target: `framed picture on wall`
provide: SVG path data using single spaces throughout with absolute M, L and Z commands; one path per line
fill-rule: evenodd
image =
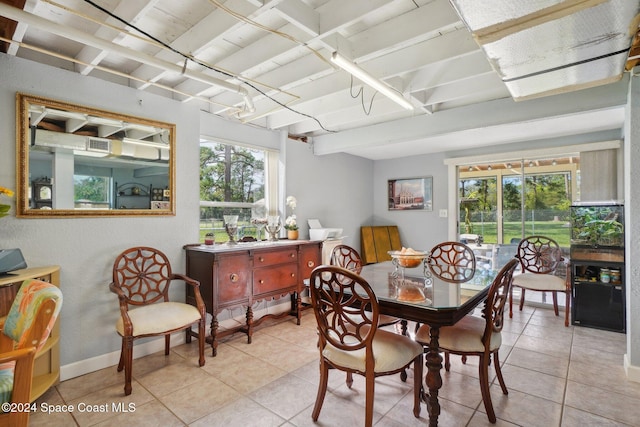
M 421 210 L 432 211 L 433 205 L 432 201 L 433 187 L 432 177 L 421 177 L 417 178 L 408 178 L 388 180 L 388 210 Z

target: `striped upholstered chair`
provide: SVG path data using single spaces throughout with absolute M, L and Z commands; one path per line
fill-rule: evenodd
M 20 404 L 29 403 L 32 383 L 32 376 L 35 354 L 44 346 L 54 325 L 62 305 L 62 294 L 59 288 L 49 283 L 34 279 L 30 279 L 23 282 L 2 325 L 2 331 L 0 335 L 0 403 L 10 402 Z M 16 412 L 0 413 L 0 425 L 23 426 L 28 425 L 29 411 L 18 411 Z

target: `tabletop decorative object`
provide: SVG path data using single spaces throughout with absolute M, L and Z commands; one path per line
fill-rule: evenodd
M 269 241 L 278 241 L 278 234 L 281 229 L 280 216 L 267 216 L 267 223 L 266 230 L 269 235 Z
M 395 268 L 391 276 L 396 288 L 396 296 L 398 300 L 410 302 L 424 302 L 427 300 L 425 291 L 427 287 L 432 285 L 432 280 L 430 271 L 425 263 L 428 256 L 427 252 L 415 250 L 411 248 L 403 248 L 399 251 L 389 251 L 388 253 L 392 258 L 392 262 Z M 414 278 L 410 280 L 405 277 L 405 270 L 408 268 L 416 268 L 422 266 L 424 279 L 418 281 Z
M 227 245 L 236 245 L 237 243 L 235 239 L 238 228 L 238 215 L 223 215 L 225 229 L 229 237 L 229 242 L 228 240 Z

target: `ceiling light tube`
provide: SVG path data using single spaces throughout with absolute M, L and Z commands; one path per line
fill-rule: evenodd
M 170 148 L 169 144 L 162 143 L 142 140 L 124 137 L 121 142 L 137 145 L 156 148 L 163 149 L 168 149 Z
M 412 110 L 414 109 L 413 105 L 404 98 L 397 92 L 388 85 L 380 80 L 374 77 L 359 67 L 336 52 L 333 52 L 331 59 L 334 63 L 360 80 L 364 83 L 375 89 L 407 110 Z

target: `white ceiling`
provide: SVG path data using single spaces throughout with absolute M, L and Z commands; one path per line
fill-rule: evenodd
M 1 0 L 16 4 L 19 8 L 0 3 L 0 15 L 19 23 L 14 31 L 4 31 L 6 41 L 13 40 L 6 53 L 197 104 L 201 109 L 231 120 L 307 138 L 318 154 L 345 152 L 373 159 L 396 157 L 621 128 L 624 118 L 625 95 L 617 82 L 623 70 L 615 70 L 614 77 L 604 82 L 617 89 L 609 91 L 581 90 L 572 95 L 559 95 L 515 103 L 499 72 L 494 70 L 486 54 L 448 0 L 27 0 L 22 11 L 22 0 Z M 415 106 L 409 112 L 332 64 L 329 59 L 334 50 L 351 59 L 363 69 L 392 86 Z M 519 22 L 538 23 L 546 10 L 565 14 L 558 8 L 600 4 L 621 0 L 551 0 L 536 2 L 540 9 L 518 17 Z M 637 28 L 633 13 L 615 19 L 625 30 L 609 35 L 628 47 Z M 532 43 L 528 61 L 546 47 Z M 467 123 L 471 114 L 488 119 L 487 123 Z M 575 82 L 553 93 L 590 87 L 589 83 L 577 88 Z M 497 9 L 505 0 L 494 0 Z M 637 0 L 629 10 L 637 12 Z

